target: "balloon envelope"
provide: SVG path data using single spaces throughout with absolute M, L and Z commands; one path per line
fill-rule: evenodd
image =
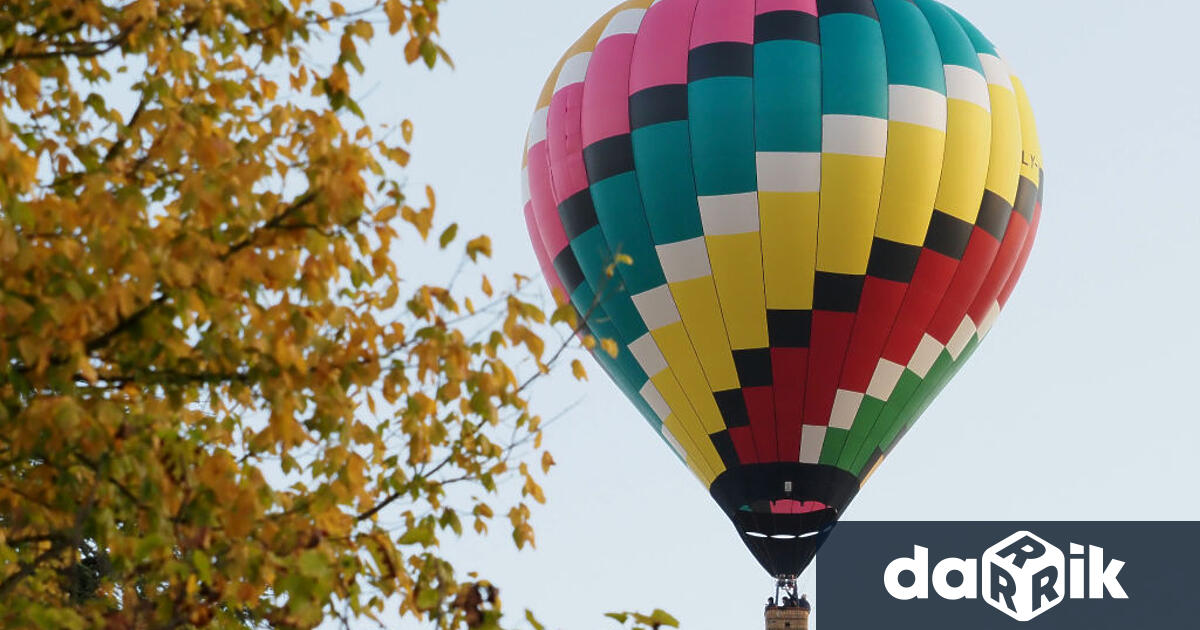
M 525 219 L 545 277 L 558 295 L 586 316 L 588 333 L 617 342 L 617 357 L 597 351 L 596 359 L 672 450 L 707 487 L 758 561 L 774 576 L 796 576 L 804 569 L 856 493 L 993 326 L 1029 256 L 1041 211 L 1042 163 L 1034 121 L 1024 90 L 989 41 L 959 14 L 933 0 L 634 0 L 615 7 L 577 41 L 554 69 L 537 104 L 524 159 Z

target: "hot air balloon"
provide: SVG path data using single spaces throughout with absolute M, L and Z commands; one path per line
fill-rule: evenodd
M 550 287 L 586 316 L 589 334 L 618 342 L 617 357 L 596 351 L 595 358 L 673 452 L 705 484 L 760 565 L 781 581 L 801 574 L 859 490 L 994 325 L 1029 257 L 1041 211 L 1042 161 L 1034 119 L 1023 87 L 988 40 L 957 12 L 932 0 L 630 0 L 607 13 L 564 54 L 538 99 L 524 156 L 524 214 L 535 252 Z M 621 254 L 634 261 L 606 273 Z

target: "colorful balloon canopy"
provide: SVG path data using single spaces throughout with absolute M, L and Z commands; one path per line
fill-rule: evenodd
M 611 10 L 572 46 L 552 73 L 539 99 L 526 146 L 524 212 L 534 248 L 550 286 L 586 315 L 589 332 L 620 344 L 615 359 L 600 351 L 595 358 L 674 452 L 703 481 L 760 563 L 774 576 L 798 576 L 859 489 L 988 333 L 1009 297 L 1030 253 L 1041 210 L 1042 163 L 1034 119 L 1023 88 L 989 41 L 961 15 L 933 0 L 633 0 Z M 620 253 L 633 258 L 610 279 L 605 271 Z

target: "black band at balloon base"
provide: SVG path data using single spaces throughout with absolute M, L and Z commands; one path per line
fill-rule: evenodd
M 768 573 L 775 577 L 798 576 L 808 566 L 846 508 L 859 490 L 860 481 L 851 474 L 838 468 L 824 465 L 781 462 L 741 466 L 727 471 L 715 480 L 710 490 L 713 497 L 733 523 L 743 542 Z M 790 511 L 780 506 L 784 504 L 805 506 L 802 511 Z

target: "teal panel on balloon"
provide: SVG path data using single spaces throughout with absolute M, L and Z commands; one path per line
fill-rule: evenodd
M 764 152 L 820 152 L 822 137 L 821 117 L 822 109 L 820 85 L 821 81 L 821 52 L 819 46 L 809 42 L 790 40 L 776 40 L 757 44 L 755 48 L 755 111 L 757 150 Z
M 617 358 L 613 358 L 603 351 L 592 352 L 593 357 L 603 365 L 621 391 L 636 404 L 642 399 L 639 392 L 648 377 L 629 351 L 625 344 L 621 343 L 618 331 L 606 312 L 602 308 L 598 307 L 593 310 L 587 320 L 587 327 L 591 334 L 598 339 L 611 339 L 618 342 L 619 350 Z M 586 281 L 571 295 L 571 301 L 582 314 L 592 305 L 595 295 Z
M 693 239 L 703 235 L 692 168 L 691 140 L 687 121 L 675 121 L 649 126 L 633 131 L 632 136 L 636 170 L 643 198 L 645 213 L 656 245 L 660 245 Z
M 854 13 L 839 13 L 820 18 L 822 49 L 823 78 L 822 87 L 824 114 L 856 115 L 887 119 L 888 113 L 887 73 L 883 38 L 878 21 Z
M 712 196 L 751 192 L 757 189 L 757 176 L 755 154 L 753 79 L 745 77 L 717 77 L 689 83 L 689 115 L 697 192 L 701 196 Z
M 945 10 L 953 16 L 967 33 L 978 53 L 998 56 L 998 52 L 992 43 L 976 26 L 966 19 L 960 14 L 947 6 Z
M 609 249 L 600 227 L 596 226 L 574 239 L 571 244 L 586 278 L 593 291 L 602 291 L 602 302 L 604 309 L 617 329 L 618 335 L 611 337 L 623 344 L 628 344 L 646 334 L 648 329 L 634 305 L 628 293 L 617 278 L 607 276 L 606 269 L 613 264 L 615 257 Z
M 924 88 L 946 94 L 945 76 L 937 43 L 927 20 L 915 5 L 907 0 L 874 0 L 879 16 L 887 54 L 886 58 L 888 82 L 893 85 L 908 85 Z
M 939 3 L 928 0 L 916 0 L 915 4 L 921 11 L 934 31 L 943 65 L 950 65 L 967 67 L 982 73 L 983 69 L 977 55 L 975 47 L 957 20 Z
M 636 295 L 662 285 L 666 282 L 643 211 L 641 193 L 635 172 L 626 172 L 590 186 L 596 212 L 606 240 L 612 248 L 630 256 L 634 264 L 620 267 L 620 274 L 629 293 Z

